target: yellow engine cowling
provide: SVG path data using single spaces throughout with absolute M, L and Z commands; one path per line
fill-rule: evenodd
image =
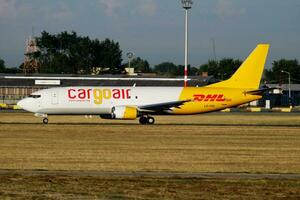
M 114 107 L 113 110 L 113 114 L 112 114 L 114 119 L 120 119 L 133 120 L 137 118 L 138 116 L 138 112 L 136 108 L 135 107 L 123 106 L 117 106 L 119 107 Z

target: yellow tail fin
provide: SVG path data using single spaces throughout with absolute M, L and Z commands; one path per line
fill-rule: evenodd
M 241 88 L 258 89 L 259 87 L 261 78 L 266 60 L 269 48 L 269 44 L 259 44 L 248 57 L 239 68 L 232 76 L 232 77 L 227 80 L 210 85 L 206 86 L 209 87 L 215 87 L 236 88 Z

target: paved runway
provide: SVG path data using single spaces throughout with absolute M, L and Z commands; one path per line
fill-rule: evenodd
M 211 124 L 207 123 L 176 123 L 167 123 L 159 124 L 161 123 L 157 123 L 153 125 L 150 126 L 198 126 L 219 127 L 235 127 L 233 126 L 242 127 L 282 127 L 295 128 L 299 128 L 300 124 L 282 125 L 284 124 L 235 124 L 223 123 L 225 124 L 219 123 L 215 123 Z M 50 123 L 45 126 L 55 125 L 60 126 L 70 125 L 75 126 L 116 126 L 120 125 L 125 126 L 123 125 L 130 126 L 140 126 L 139 122 L 135 123 L 125 123 L 127 122 L 119 123 L 99 123 L 95 123 L 91 122 L 85 123 L 80 123 L 76 122 L 72 123 L 64 123 L 66 122 L 56 123 L 58 122 L 53 123 L 49 122 Z M 7 125 L 43 125 L 43 123 L 41 122 L 0 122 L 0 124 Z
M 129 172 L 95 171 L 59 171 L 37 170 L 0 170 L 0 176 L 4 176 L 14 174 L 25 176 L 64 176 L 87 177 L 105 177 L 126 178 L 130 178 L 132 177 L 137 178 L 141 177 L 142 178 L 185 178 L 208 179 L 250 179 L 254 180 L 261 179 L 270 179 L 274 180 L 278 179 L 293 180 L 300 180 L 300 174 L 283 174 L 261 173 L 207 173 L 203 172 L 195 173 L 173 172 L 145 172 L 141 171 L 135 172 Z

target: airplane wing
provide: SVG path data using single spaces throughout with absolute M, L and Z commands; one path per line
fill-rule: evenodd
M 138 109 L 140 112 L 149 113 L 162 113 L 166 111 L 170 111 L 173 108 L 178 108 L 187 102 L 189 102 L 192 100 L 185 100 L 181 101 L 177 101 L 167 102 L 155 104 L 151 104 L 147 105 L 139 106 Z

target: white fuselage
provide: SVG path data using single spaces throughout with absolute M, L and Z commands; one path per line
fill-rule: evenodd
M 26 98 L 18 103 L 19 106 L 28 111 L 36 113 L 49 114 L 110 114 L 113 107 L 120 106 L 139 106 L 174 101 L 178 101 L 183 87 L 159 87 L 159 89 L 156 87 L 87 87 L 83 87 L 67 87 L 46 89 L 33 93 L 33 96 L 37 95 L 37 98 Z
M 152 107 L 161 104 L 172 104 L 172 102 L 181 101 L 189 101 L 179 106 L 171 106 L 161 110 L 166 114 L 195 114 L 220 110 L 256 100 L 261 98 L 261 96 L 251 95 L 245 94 L 245 89 L 217 88 L 199 87 L 201 88 L 189 87 L 185 88 L 181 87 L 118 87 L 67 87 L 46 89 L 34 93 L 27 98 L 22 100 L 17 104 L 23 109 L 34 113 L 47 115 L 50 114 L 80 115 L 81 114 L 94 115 L 112 114 L 114 109 L 122 107 L 132 107 L 141 111 L 146 107 Z M 155 108 L 152 113 L 153 114 L 157 113 L 156 112 Z M 158 113 L 162 114 L 161 112 L 157 111 Z

